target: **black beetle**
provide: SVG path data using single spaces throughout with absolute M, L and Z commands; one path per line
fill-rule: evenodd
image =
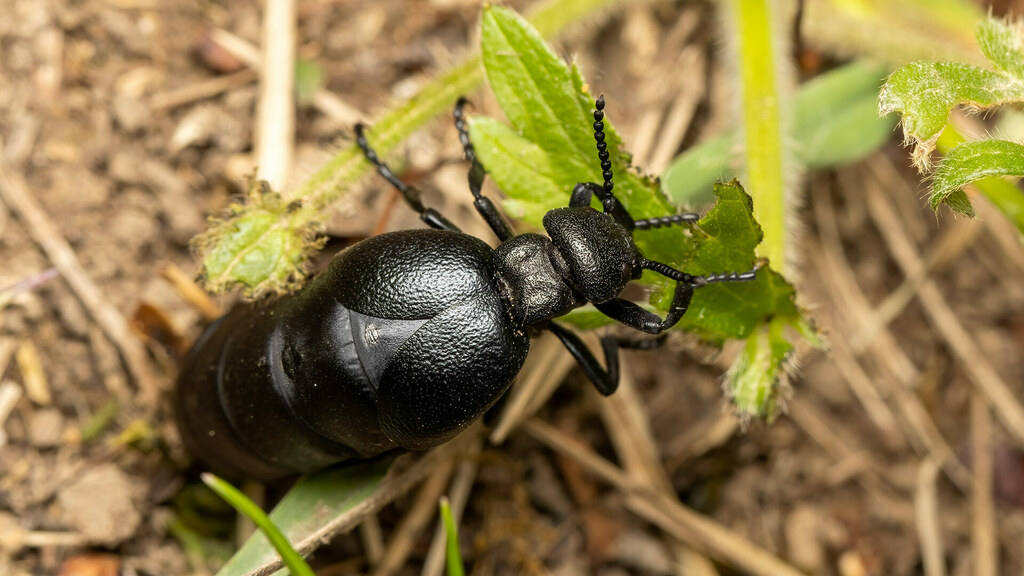
M 572 192 L 568 207 L 551 210 L 542 220 L 549 237 L 534 233 L 515 235 L 491 201 L 480 193 L 485 174 L 469 139 L 461 98 L 454 111 L 455 124 L 470 167 L 468 179 L 476 209 L 502 241 L 496 249 L 460 230 L 437 211 L 423 206 L 417 190 L 400 181 L 369 146 L 362 126 L 356 126 L 357 143 L 382 176 L 396 188 L 432 229 L 406 230 L 370 238 L 344 250 L 299 293 L 270 302 L 240 305 L 208 328 L 188 354 L 179 377 L 176 398 L 179 428 L 190 451 L 224 473 L 263 479 L 316 470 L 349 459 L 370 458 L 394 450 L 423 450 L 448 441 L 476 420 L 505 394 L 528 354 L 530 334 L 546 328 L 559 338 L 600 392 L 609 395 L 618 385 L 618 348 L 651 348 L 662 339 L 626 339 L 611 335 L 601 339 L 607 366 L 603 368 L 578 336 L 551 320 L 589 302 L 608 316 L 639 331 L 657 335 L 676 324 L 685 312 L 696 288 L 711 282 L 751 280 L 756 271 L 700 277 L 642 257 L 632 238 L 633 230 L 697 221 L 694 213 L 635 221 L 613 195 L 612 173 L 603 128 L 604 96 L 596 100 L 594 132 L 605 183 L 579 183 Z M 665 319 L 617 296 L 647 268 L 677 281 L 673 300 Z M 593 194 L 601 200 L 603 213 L 590 207 Z

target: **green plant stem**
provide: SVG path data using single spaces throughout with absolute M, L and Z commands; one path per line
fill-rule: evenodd
M 999 210 L 1015 225 L 1018 230 L 1024 230 L 1024 193 L 1013 183 L 1002 177 L 989 177 L 977 181 L 972 184 Z M 945 154 L 967 140 L 952 125 L 947 125 L 941 133 L 936 143 L 936 147 L 940 153 Z
M 737 55 L 740 74 L 740 92 L 747 174 L 745 185 L 754 200 L 754 215 L 764 231 L 764 239 L 759 248 L 759 255 L 768 258 L 774 267 L 785 274 L 789 270 L 786 261 L 787 239 L 785 162 L 783 114 L 781 106 L 785 96 L 781 94 L 778 68 L 782 63 L 775 46 L 782 44 L 774 36 L 781 32 L 774 27 L 778 19 L 774 13 L 776 3 L 769 0 L 733 0 L 733 9 L 728 12 L 738 45 Z
M 210 473 L 205 473 L 200 476 L 204 483 L 219 495 L 240 513 L 252 520 L 265 535 L 280 555 L 285 565 L 294 576 L 315 576 L 313 571 L 302 557 L 297 553 L 288 540 L 280 531 L 263 510 L 236 488 L 229 483 Z

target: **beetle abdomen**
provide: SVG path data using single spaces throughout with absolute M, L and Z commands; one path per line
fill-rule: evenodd
M 267 478 L 315 470 L 347 459 L 372 457 L 397 447 L 379 429 L 375 395 L 359 362 L 349 324 L 349 311 L 337 304 L 296 328 L 292 314 L 310 306 L 309 299 L 293 296 L 272 306 L 240 306 L 209 328 L 186 359 L 177 388 L 178 417 L 184 441 L 192 453 L 229 475 Z

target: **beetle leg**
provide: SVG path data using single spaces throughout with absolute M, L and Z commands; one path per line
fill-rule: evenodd
M 618 387 L 620 370 L 618 350 L 621 348 L 646 350 L 656 348 L 664 343 L 665 337 L 638 339 L 621 338 L 615 335 L 607 335 L 601 338 L 601 343 L 605 358 L 605 367 L 602 367 L 591 351 L 576 334 L 555 323 L 550 323 L 547 328 L 556 335 L 574 358 L 589 379 L 600 393 L 605 396 L 611 395 Z
M 602 367 L 591 351 L 576 334 L 555 323 L 551 323 L 546 327 L 557 336 L 582 369 L 584 373 L 602 395 L 607 396 L 615 392 L 618 386 L 619 370 L 617 347 L 616 343 L 602 339 L 602 346 L 605 352 L 606 368 Z
M 596 308 L 607 316 L 634 329 L 651 334 L 660 334 L 678 323 L 685 313 L 692 298 L 696 284 L 679 281 L 676 286 L 675 296 L 667 314 L 664 319 L 632 302 L 618 298 L 599 304 L 594 304 Z
M 379 174 L 401 193 L 409 206 L 419 214 L 421 219 L 432 228 L 453 231 L 461 231 L 458 227 L 434 209 L 425 207 L 421 200 L 419 190 L 402 182 L 380 158 L 376 152 L 371 148 L 365 136 L 365 127 L 361 124 L 356 124 L 355 129 L 357 143 L 367 160 L 375 166 Z
M 453 113 L 455 124 L 466 158 L 471 164 L 468 176 L 469 188 L 474 197 L 474 207 L 502 242 L 511 239 L 514 235 L 510 227 L 493 202 L 482 194 L 482 188 L 486 172 L 481 163 L 477 160 L 474 148 L 470 140 L 464 114 L 464 108 L 467 103 L 466 98 L 460 98 L 457 102 Z
M 743 273 L 731 273 L 703 276 L 693 276 L 677 270 L 663 263 L 645 260 L 641 264 L 642 268 L 652 270 L 677 281 L 673 300 L 664 319 L 632 302 L 619 298 L 598 304 L 594 304 L 596 308 L 606 315 L 634 329 L 652 334 L 659 334 L 675 325 L 685 314 L 696 288 L 712 283 L 748 281 L 755 279 L 757 268 Z

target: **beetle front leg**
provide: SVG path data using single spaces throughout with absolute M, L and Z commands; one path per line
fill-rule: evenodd
M 376 152 L 369 144 L 365 136 L 365 126 L 358 123 L 355 127 L 357 145 L 359 146 L 367 160 L 373 164 L 380 175 L 402 194 L 407 204 L 420 215 L 421 220 L 433 228 L 451 231 L 461 231 L 458 227 L 433 208 L 427 208 L 422 203 L 419 190 L 402 182 L 380 158 Z
M 641 268 L 651 270 L 677 281 L 673 300 L 664 319 L 632 302 L 620 298 L 616 298 L 600 304 L 594 303 L 595 307 L 606 315 L 637 330 L 652 334 L 659 334 L 676 325 L 686 312 L 696 288 L 713 283 L 753 281 L 759 266 L 747 272 L 739 273 L 727 273 L 702 276 L 695 276 L 687 274 L 662 263 L 644 259 L 640 264 Z
M 664 319 L 632 302 L 619 298 L 595 305 L 596 308 L 607 316 L 636 330 L 651 334 L 660 334 L 678 323 L 687 310 L 695 289 L 700 284 L 690 281 L 677 281 L 674 297 L 667 314 Z

